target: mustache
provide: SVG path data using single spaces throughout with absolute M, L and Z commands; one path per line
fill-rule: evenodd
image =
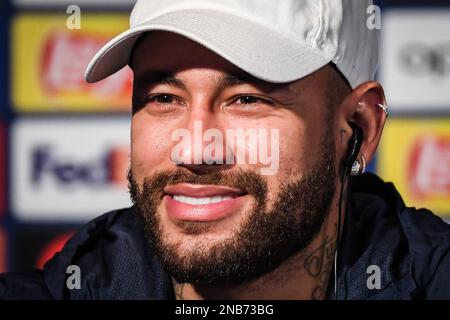
M 164 188 L 169 185 L 185 183 L 203 185 L 218 185 L 227 186 L 241 190 L 243 193 L 251 195 L 263 202 L 268 192 L 268 183 L 266 179 L 252 170 L 245 170 L 240 168 L 235 171 L 217 171 L 206 173 L 196 174 L 187 169 L 179 168 L 171 170 L 165 170 L 159 171 L 150 176 L 144 178 L 142 190 L 135 190 L 139 187 L 130 168 L 127 173 L 128 183 L 133 203 L 137 202 L 136 195 L 140 194 L 149 196 L 151 194 L 155 198 L 162 198 L 164 194 Z

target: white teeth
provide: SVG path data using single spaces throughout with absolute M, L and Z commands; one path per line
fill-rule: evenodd
M 175 201 L 188 204 L 195 205 L 204 205 L 212 203 L 216 203 L 231 199 L 232 199 L 232 196 L 222 196 L 204 197 L 200 197 L 198 198 L 179 195 L 174 195 L 173 198 Z
M 222 197 L 220 196 L 213 196 L 211 199 L 211 203 L 215 203 L 220 202 L 222 201 Z
M 200 205 L 205 205 L 210 203 L 211 202 L 211 198 L 197 198 L 197 204 Z

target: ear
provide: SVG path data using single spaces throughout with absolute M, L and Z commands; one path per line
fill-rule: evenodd
M 343 116 L 345 117 L 341 120 L 348 122 L 353 122 L 361 128 L 363 132 L 363 140 L 357 159 L 360 159 L 363 155 L 367 163 L 370 162 L 378 146 L 387 116 L 387 114 L 380 106 L 386 106 L 384 91 L 381 85 L 375 81 L 370 81 L 362 84 L 355 88 L 352 93 L 347 96 L 342 105 L 344 110 Z M 350 131 L 352 129 L 347 125 Z

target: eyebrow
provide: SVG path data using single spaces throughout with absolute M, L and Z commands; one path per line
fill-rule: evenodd
M 168 85 L 177 88 L 185 90 L 187 89 L 185 83 L 181 79 L 177 78 L 175 74 L 171 72 L 163 71 L 148 71 L 143 74 L 136 77 L 135 82 L 141 86 L 147 87 L 152 87 L 158 85 Z M 218 88 L 222 90 L 226 88 L 247 84 L 264 85 L 265 81 L 259 79 L 248 74 L 231 74 L 227 73 L 221 75 L 218 79 L 216 84 Z
M 159 85 L 167 85 L 186 90 L 186 86 L 182 80 L 176 77 L 173 73 L 161 71 L 149 71 L 145 73 L 136 77 L 135 82 L 146 87 L 154 86 Z
M 281 89 L 286 88 L 287 83 L 272 83 L 258 78 L 248 73 L 238 73 L 234 74 L 224 74 L 219 77 L 217 85 L 222 90 L 226 88 L 241 85 L 247 84 L 252 85 L 260 89 L 265 92 L 273 92 Z
M 250 79 L 245 79 L 244 77 L 231 74 L 222 74 L 217 82 L 218 87 L 221 89 L 249 83 L 256 83 L 256 81 L 250 81 Z

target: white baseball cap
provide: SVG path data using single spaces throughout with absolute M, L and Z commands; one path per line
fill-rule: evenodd
M 176 33 L 186 37 L 206 47 L 255 77 L 270 82 L 280 83 L 298 80 L 331 62 L 335 64 L 353 88 L 366 81 L 373 80 L 379 59 L 379 31 L 367 26 L 367 10 L 373 0 L 137 0 L 130 17 L 130 29 L 117 36 L 106 44 L 93 58 L 86 69 L 85 76 L 86 81 L 92 83 L 101 80 L 128 65 L 133 47 L 140 35 L 146 32 L 158 30 Z

